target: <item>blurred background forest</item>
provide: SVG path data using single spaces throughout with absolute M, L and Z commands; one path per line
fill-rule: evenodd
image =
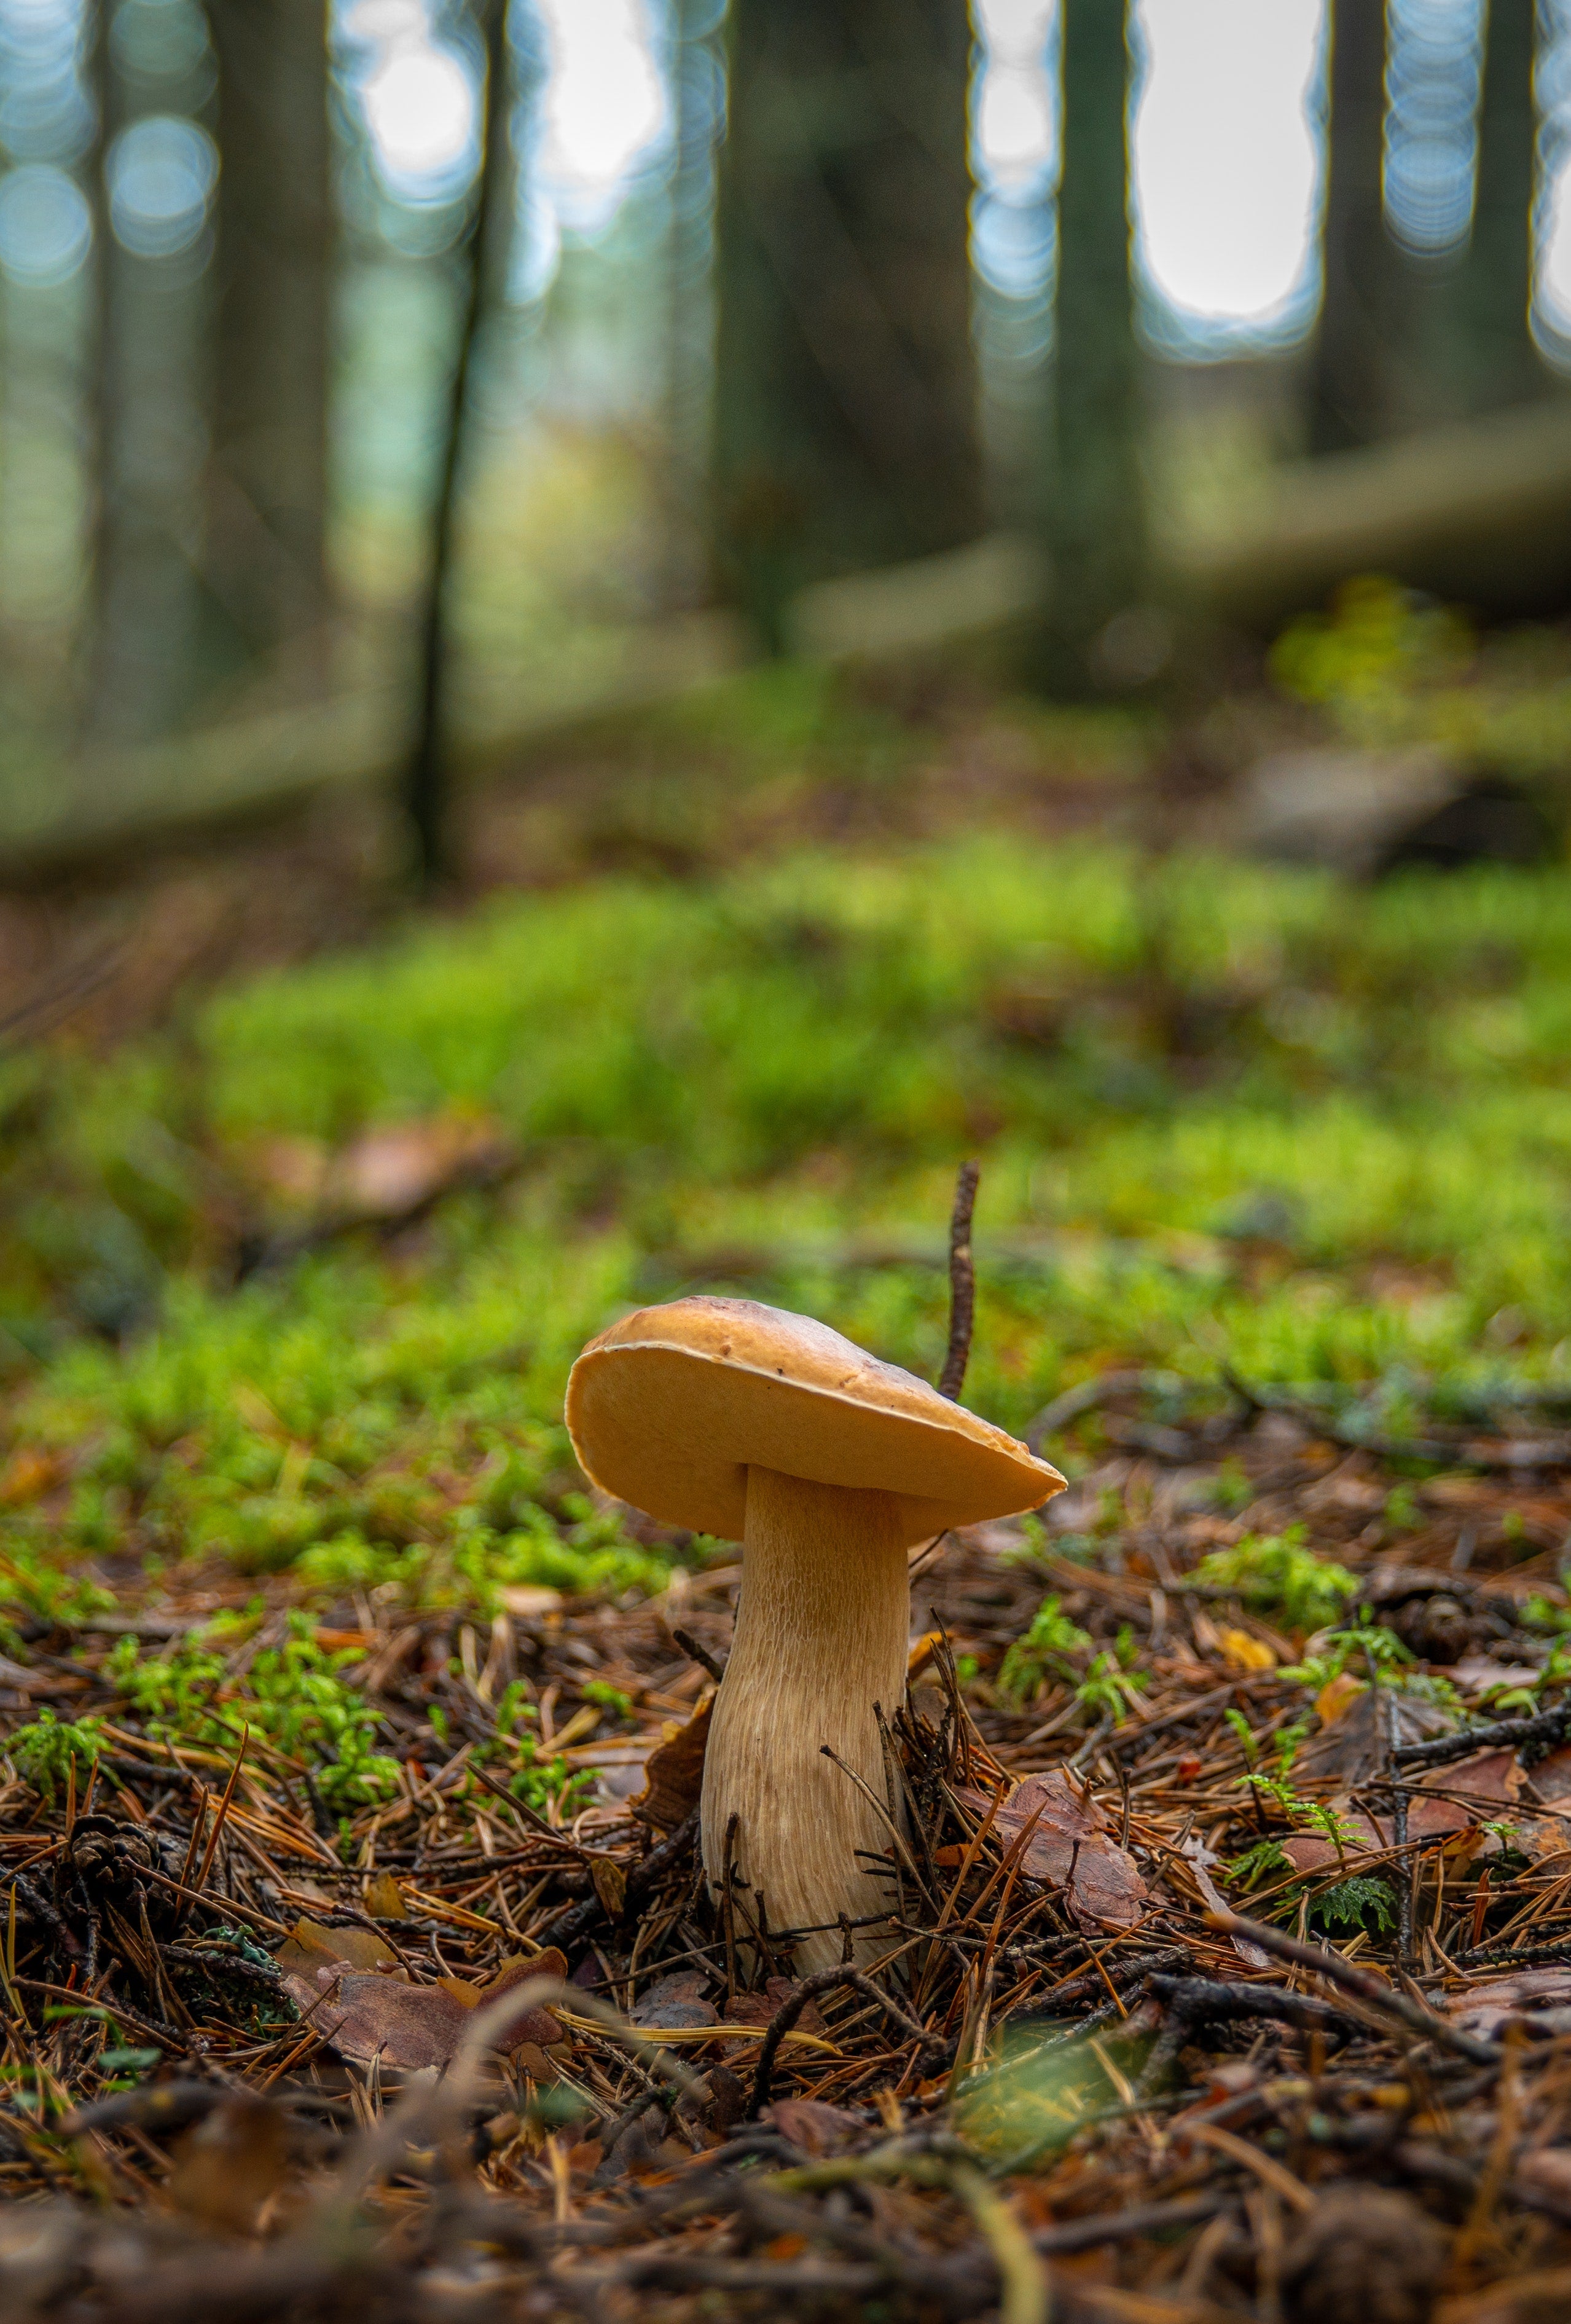
M 1008 678 L 1057 700 L 1156 697 L 1226 684 L 1240 634 L 1264 639 L 1351 576 L 1386 572 L 1482 619 L 1558 613 L 1571 582 L 1571 12 L 1561 0 L 1055 0 L 927 1 L 903 9 L 816 0 L 2 0 L 0 27 L 0 854 L 19 870 L 154 826 L 330 784 L 395 777 L 428 871 L 452 853 L 441 802 L 454 766 L 500 762 L 575 715 L 716 678 L 762 653 L 851 659 L 975 632 L 1006 640 Z

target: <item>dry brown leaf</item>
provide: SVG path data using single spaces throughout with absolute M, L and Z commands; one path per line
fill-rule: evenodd
M 1524 1776 L 1513 1749 L 1494 1749 L 1420 1776 L 1409 1803 L 1407 1835 L 1410 1843 L 1450 1838 L 1496 1819 L 1497 1812 L 1510 1807 L 1520 1793 Z M 1376 1817 L 1353 1806 L 1346 1793 L 1330 1802 L 1346 1834 L 1341 1851 L 1330 1840 L 1313 1832 L 1295 1832 L 1282 1842 L 1283 1851 L 1296 1872 L 1317 1873 L 1362 1854 L 1384 1851 L 1396 1844 L 1394 1823 L 1387 1813 Z M 1460 1799 L 1439 1796 L 1443 1793 L 1456 1793 Z
M 286 1978 L 286 1986 L 303 2011 L 321 2000 L 312 2021 L 340 2055 L 352 2062 L 369 2063 L 379 2056 L 384 2065 L 407 2070 L 446 2067 L 462 2041 L 474 2010 L 507 1988 L 499 1979 L 483 1989 L 460 1978 L 445 1978 L 425 1987 L 383 1974 L 323 1966 L 310 1980 L 296 1975 Z M 560 2024 L 546 2010 L 531 2008 L 514 2023 L 493 2046 L 506 2053 L 523 2047 L 560 2047 L 563 2038 Z
M 1469 2029 L 1487 2036 L 1493 2034 L 1508 2017 L 1533 2009 L 1571 2003 L 1571 1966 L 1561 1965 L 1527 1969 L 1445 1997 L 1444 2008 Z
M 316 1992 L 309 1991 L 305 1979 L 292 1977 L 285 1981 L 302 2009 L 323 1998 L 312 2022 L 345 2060 L 367 2065 L 379 2057 L 384 2065 L 407 2070 L 445 2067 L 459 2046 L 472 2010 L 443 1984 L 418 1987 L 389 1976 L 344 1969 L 320 1969 L 315 1973 Z
M 479 1118 L 441 1114 L 370 1130 L 335 1155 L 326 1174 L 326 1194 L 328 1203 L 369 1218 L 396 1218 L 427 1203 L 461 1179 L 501 1166 L 510 1150 L 495 1125 Z
M 649 2030 L 672 2031 L 711 2025 L 720 2023 L 720 2013 L 700 1994 L 706 1978 L 697 1971 L 678 1971 L 660 1978 L 639 1997 L 631 2015 L 631 2023 Z
M 1562 2324 L 1571 2306 L 1571 2267 L 1515 2274 L 1481 2292 L 1444 2300 L 1435 2309 L 1435 2324 Z
M 1493 1688 L 1535 1685 L 1543 1674 L 1538 1667 L 1520 1663 L 1502 1663 L 1488 1654 L 1468 1655 L 1456 1665 L 1449 1674 L 1454 1683 L 1469 1696 L 1477 1695 Z
M 253 2232 L 262 2206 L 281 2183 L 287 2168 L 287 2125 L 279 2108 L 238 2090 L 198 2121 L 178 2144 L 165 2192 L 179 2210 L 207 2225 L 244 2236 Z
M 399 1883 L 390 1873 L 384 1871 L 375 1874 L 367 1885 L 363 1900 L 366 1913 L 371 1918 L 402 1922 L 409 1917 Z
M 1518 2181 L 1552 2198 L 1563 2207 L 1571 2209 L 1571 2151 L 1565 2148 L 1541 2148 L 1521 2156 L 1517 2163 L 1514 2175 Z
M 626 1907 L 627 1875 L 621 1865 L 611 1857 L 596 1857 L 590 1864 L 590 1875 L 596 1895 L 602 1908 L 613 1922 L 620 1921 Z
M 1361 1696 L 1368 1692 L 1367 1683 L 1349 1672 L 1340 1672 L 1318 1691 L 1313 1708 L 1324 1729 L 1328 1729 Z
M 301 1917 L 275 1956 L 279 1967 L 285 1971 L 299 1971 L 309 1977 L 324 1965 L 341 1964 L 361 1970 L 397 1968 L 399 1959 L 389 1945 L 373 1932 L 354 1926 L 335 1927 Z
M 69 1473 L 69 1464 L 64 1455 L 24 1446 L 14 1452 L 0 1474 L 0 1507 L 19 1507 L 41 1497 Z
M 515 1987 L 535 1978 L 566 1978 L 566 1960 L 558 1949 L 553 1947 L 534 1956 L 508 1956 L 484 1987 L 478 1990 L 476 2002 L 489 2004 Z M 525 2042 L 547 2047 L 565 2043 L 567 2035 L 549 2008 L 537 2005 L 506 2028 L 504 2039 L 497 2046 L 510 2052 Z
M 684 1724 L 667 1724 L 662 1740 L 647 1760 L 645 1789 L 629 1803 L 629 1812 L 641 1821 L 661 1831 L 675 1831 L 699 1803 L 706 1746 L 714 1697 L 708 1698 Z
M 514 1151 L 495 1123 L 473 1115 L 446 1112 L 370 1129 L 335 1153 L 316 1139 L 284 1136 L 265 1140 L 253 1148 L 247 1158 L 250 1177 L 262 1187 L 290 1206 L 370 1221 L 401 1219 L 466 1179 L 487 1179 L 507 1165 Z
M 1548 1803 L 1555 1803 L 1571 1797 L 1571 1746 L 1563 1745 L 1535 1763 L 1530 1772 L 1531 1783 L 1540 1800 Z
M 357 1928 L 335 1928 L 301 1919 L 276 1956 L 290 1997 L 343 2057 L 358 2063 L 380 2056 L 387 2065 L 410 2070 L 446 2065 L 458 2045 L 471 2013 L 533 1977 L 565 1975 L 565 1959 L 556 1948 L 529 1958 L 510 1956 L 483 1987 L 458 1978 L 444 1978 L 428 1986 L 413 1986 L 401 1968 L 392 1974 L 396 1958 L 375 1932 Z M 565 2038 L 558 2020 L 544 2007 L 527 2010 L 493 2046 L 508 2053 L 524 2045 L 559 2046 Z
M 1207 1848 L 1199 1835 L 1191 1835 L 1179 1851 L 1188 1863 L 1194 1881 L 1207 1905 L 1213 1911 L 1228 1912 L 1231 1908 L 1210 1876 L 1209 1865 L 1222 1861 Z M 1250 1940 L 1234 1933 L 1230 1940 L 1234 1951 L 1248 1966 L 1263 1969 L 1271 1966 L 1270 1956 Z
M 842 2147 L 865 2128 L 858 2116 L 821 2100 L 789 2098 L 776 2101 L 765 2110 L 766 2116 L 788 2141 L 804 2152 L 815 2157 L 829 2154 Z
M 1231 1628 L 1221 1630 L 1219 1643 L 1223 1660 L 1228 1667 L 1245 1672 L 1270 1672 L 1275 1670 L 1277 1658 L 1272 1649 L 1263 1641 L 1238 1628 Z
M 1082 1792 L 1061 1767 L 1027 1776 L 998 1807 L 992 1830 L 1006 1852 L 1030 1830 L 1019 1863 L 1022 1875 L 1066 1889 L 1069 1907 L 1081 1927 L 1126 1928 L 1139 1923 L 1148 1890 L 1132 1858 L 1111 1838 L 1103 1813 L 1088 1789 Z M 993 1803 L 979 1791 L 960 1791 L 955 1797 L 981 1820 Z
M 762 1993 L 736 1994 L 727 2006 L 726 2022 L 766 2028 L 797 1989 L 795 1983 L 782 1977 L 769 1978 Z M 823 2022 L 813 2000 L 808 2001 L 795 2022 L 798 2030 L 820 2035 L 823 2031 Z
M 1356 1696 L 1340 1708 L 1333 1724 L 1310 1739 L 1294 1764 L 1295 1776 L 1337 1780 L 1355 1789 L 1385 1768 L 1392 1737 L 1401 1746 L 1445 1733 L 1448 1723 L 1442 1711 L 1387 1687 L 1362 1687 Z

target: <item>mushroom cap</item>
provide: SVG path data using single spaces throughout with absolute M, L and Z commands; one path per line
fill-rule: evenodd
M 746 1300 L 699 1296 L 637 1311 L 589 1342 L 570 1373 L 565 1416 L 580 1464 L 601 1488 L 665 1523 L 740 1540 L 745 1530 L 748 1468 L 754 1465 L 822 1484 L 881 1491 L 897 1500 L 909 1543 L 945 1529 L 1034 1508 L 1065 1485 L 1061 1474 L 1020 1443 L 902 1369 L 880 1361 L 818 1321 Z

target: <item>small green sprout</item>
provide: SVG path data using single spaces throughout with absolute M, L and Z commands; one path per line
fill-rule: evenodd
M 84 1771 L 90 1770 L 103 1748 L 96 1719 L 89 1715 L 76 1722 L 60 1722 L 52 1711 L 44 1708 L 36 1720 L 14 1729 L 5 1746 L 18 1772 L 52 1807 L 59 1791 L 67 1788 L 70 1767 L 77 1766 L 78 1785 Z
M 591 1679 L 582 1685 L 581 1692 L 584 1701 L 610 1712 L 619 1720 L 627 1720 L 632 1716 L 632 1703 L 629 1695 L 608 1681 Z
M 1250 1535 L 1230 1547 L 1209 1554 L 1194 1571 L 1190 1582 L 1199 1586 L 1235 1591 L 1245 1606 L 1279 1616 L 1290 1629 L 1312 1632 L 1336 1618 L 1358 1587 L 1356 1578 L 1344 1567 L 1320 1558 L 1303 1545 L 1303 1527 L 1295 1525 L 1278 1536 Z
M 1075 1707 L 1089 1717 L 1111 1720 L 1115 1725 L 1120 1725 L 1131 1708 L 1138 1706 L 1142 1700 L 1138 1681 L 1121 1666 L 1114 1655 L 1105 1651 L 1098 1653 L 1074 1693 Z
M 998 1674 L 998 1692 L 1005 1700 L 1022 1706 L 1029 1702 L 1050 1674 L 1068 1678 L 1076 1675 L 1067 1658 L 1089 1651 L 1093 1642 L 1089 1635 L 1061 1612 L 1058 1595 L 1045 1596 L 1026 1633 L 1009 1646 Z
M 1310 1903 L 1309 1920 L 1324 1927 L 1372 1928 L 1373 1933 L 1384 1934 L 1397 1924 L 1396 1895 L 1387 1880 L 1355 1875 L 1328 1888 Z

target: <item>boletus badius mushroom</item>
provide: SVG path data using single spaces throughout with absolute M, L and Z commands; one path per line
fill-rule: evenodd
M 876 1360 L 821 1323 L 749 1301 L 698 1296 L 630 1314 L 591 1342 L 573 1367 L 565 1417 L 581 1465 L 602 1489 L 664 1522 L 743 1542 L 743 1577 L 734 1641 L 710 1728 L 702 1797 L 702 1848 L 707 1875 L 719 1886 L 730 1820 L 738 1819 L 730 1853 L 744 1900 L 761 1891 L 771 1930 L 817 1930 L 795 1944 L 799 1970 L 831 1966 L 841 1956 L 837 1918 L 867 1921 L 887 1908 L 888 1893 L 866 1858 L 889 1852 L 889 1834 L 875 1807 L 822 1750 L 825 1744 L 882 1799 L 887 1789 L 874 1704 L 891 1715 L 904 1698 L 910 1620 L 907 1551 L 945 1529 L 1032 1509 L 1064 1486 L 1063 1477 L 1015 1440 L 904 1370 Z

